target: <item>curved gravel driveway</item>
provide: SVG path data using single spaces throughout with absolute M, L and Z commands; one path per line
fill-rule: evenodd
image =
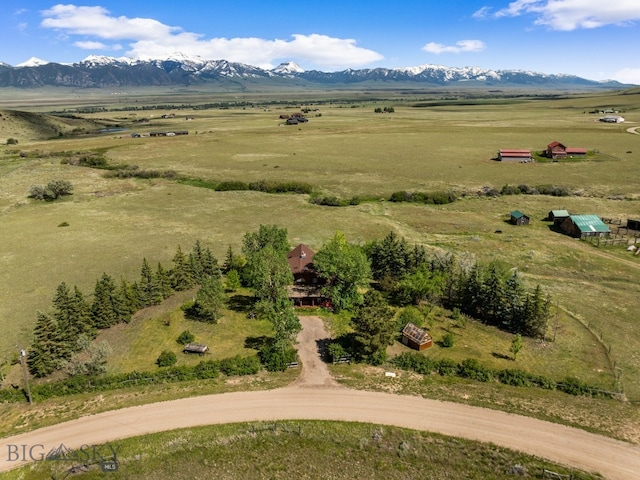
M 268 391 L 239 392 L 182 399 L 121 409 L 85 417 L 2 440 L 3 450 L 0 459 L 0 472 L 19 466 L 19 462 L 7 462 L 6 445 L 28 445 L 41 444 L 49 448 L 63 444 L 71 448 L 108 442 L 123 438 L 186 427 L 252 421 L 269 421 L 291 419 L 314 419 L 364 422 L 399 426 L 488 442 L 525 452 L 583 470 L 599 472 L 609 479 L 636 480 L 640 477 L 640 447 L 572 428 L 535 419 L 482 408 L 409 396 L 401 396 L 385 393 L 351 390 L 337 385 L 330 377 L 325 365 L 318 359 L 316 340 L 328 337 L 318 317 L 300 317 L 304 329 L 300 334 L 299 354 L 304 367 L 299 380 L 289 387 Z

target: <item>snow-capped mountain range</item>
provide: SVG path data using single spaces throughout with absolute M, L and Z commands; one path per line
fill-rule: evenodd
M 62 64 L 49 62 L 34 57 L 16 66 L 11 66 L 0 62 L 0 87 L 11 87 L 34 88 L 46 86 L 57 86 L 81 88 L 99 88 L 133 86 L 146 86 L 197 85 L 231 81 L 284 85 L 288 82 L 294 82 L 298 87 L 331 85 L 369 88 L 382 87 L 388 88 L 401 83 L 403 87 L 452 86 L 524 87 L 537 88 L 618 88 L 627 86 L 614 81 L 598 82 L 571 75 L 555 75 L 519 70 L 493 70 L 476 67 L 450 67 L 428 64 L 412 67 L 398 68 L 348 69 L 339 72 L 306 71 L 294 62 L 283 63 L 272 69 L 265 69 L 249 65 L 221 60 L 208 60 L 201 57 L 176 53 L 161 59 L 133 59 L 125 57 L 116 58 L 92 55 L 75 64 Z

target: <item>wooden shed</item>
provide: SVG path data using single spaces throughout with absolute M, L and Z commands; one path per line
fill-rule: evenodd
M 628 219 L 627 222 L 627 227 L 629 230 L 640 231 L 640 220 Z
M 525 214 L 524 213 L 517 210 L 516 210 L 510 213 L 510 222 L 515 225 L 528 225 L 530 222 L 530 217 Z
M 183 353 L 195 353 L 201 355 L 203 355 L 209 350 L 207 345 L 194 343 L 187 343 L 183 348 Z
M 567 210 L 564 209 L 560 210 L 551 210 L 548 214 L 548 220 L 552 221 L 554 225 L 559 225 L 563 222 L 565 218 L 569 218 L 570 214 Z
M 421 351 L 432 346 L 432 338 L 426 331 L 409 322 L 402 330 L 402 343 L 411 348 Z

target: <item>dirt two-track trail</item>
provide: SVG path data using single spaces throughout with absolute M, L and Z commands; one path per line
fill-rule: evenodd
M 640 480 L 640 447 L 581 430 L 530 418 L 482 408 L 409 396 L 353 390 L 340 386 L 332 379 L 326 366 L 319 357 L 316 341 L 329 338 L 319 317 L 300 317 L 303 328 L 298 338 L 299 354 L 302 366 L 300 378 L 288 387 L 267 391 L 238 392 L 196 397 L 143 405 L 96 414 L 26 433 L 2 439 L 0 445 L 0 471 L 7 471 L 26 462 L 8 461 L 7 449 L 9 445 L 43 445 L 46 450 L 63 444 L 71 449 L 86 445 L 98 445 L 124 438 L 188 427 L 236 422 L 310 419 L 366 422 L 429 431 L 496 444 L 545 458 L 555 462 L 590 472 L 597 472 L 612 480 Z

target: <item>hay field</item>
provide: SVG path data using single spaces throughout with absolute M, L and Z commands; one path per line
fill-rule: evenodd
M 268 104 L 263 97 L 248 106 L 201 110 L 107 111 L 81 115 L 88 123 L 125 126 L 126 131 L 95 136 L 61 137 L 54 140 L 35 139 L 28 129 L 11 132 L 0 127 L 0 138 L 17 137 L 19 144 L 5 147 L 0 155 L 0 318 L 4 334 L 0 339 L 0 358 L 11 358 L 16 344 L 27 345 L 37 310 L 48 310 L 56 286 L 63 280 L 89 294 L 102 272 L 135 280 L 143 258 L 168 266 L 178 244 L 189 250 L 197 238 L 222 259 L 229 244 L 238 250 L 244 233 L 273 222 L 287 228 L 292 245 L 302 241 L 317 249 L 339 229 L 352 241 L 363 242 L 384 236 L 392 229 L 411 241 L 484 259 L 501 259 L 520 269 L 529 285 L 540 283 L 551 291 L 561 310 L 559 334 L 585 329 L 568 351 L 577 352 L 571 371 L 579 364 L 587 378 L 613 377 L 613 364 L 603 369 L 602 355 L 609 350 L 628 397 L 640 400 L 640 338 L 635 308 L 640 290 L 640 260 L 621 249 L 599 249 L 552 232 L 542 220 L 550 209 L 566 208 L 575 213 L 594 213 L 605 217 L 640 218 L 640 136 L 625 132 L 640 119 L 640 95 L 607 94 L 544 100 L 477 101 L 475 105 L 434 105 L 422 98 L 367 101 L 306 102 L 313 110 L 306 125 L 284 126 L 278 115 L 297 111 L 296 102 Z M 373 200 L 352 207 L 334 208 L 311 205 L 304 195 L 271 195 L 254 192 L 217 192 L 164 180 L 106 179 L 101 171 L 60 164 L 60 151 L 104 151 L 111 163 L 137 165 L 143 169 L 174 170 L 180 174 L 211 180 L 297 180 L 312 184 L 318 191 L 345 198 L 357 195 L 378 200 L 397 190 L 450 190 L 471 194 L 485 186 L 557 184 L 584 193 L 580 197 L 514 196 L 479 198 L 471 195 L 447 206 L 420 206 Z M 610 159 L 569 163 L 505 164 L 492 160 L 499 148 L 528 148 L 539 151 L 555 139 L 566 145 L 597 149 Z M 42 203 L 26 198 L 29 186 L 60 178 L 73 182 L 74 196 L 52 203 Z M 589 111 L 595 108 L 620 108 L 629 122 L 621 125 L 602 124 Z M 505 223 L 508 211 L 520 208 L 534 219 L 530 227 L 511 227 Z M 187 129 L 189 136 L 131 138 L 130 133 Z M 177 95 L 153 98 L 159 104 L 182 103 Z M 394 114 L 374 114 L 375 107 L 394 106 Z M 38 152 L 48 155 L 21 157 L 20 152 Z M 44 106 L 33 103 L 32 111 L 48 111 Z M 71 109 L 83 102 L 65 100 Z M 175 118 L 160 118 L 170 112 Z

